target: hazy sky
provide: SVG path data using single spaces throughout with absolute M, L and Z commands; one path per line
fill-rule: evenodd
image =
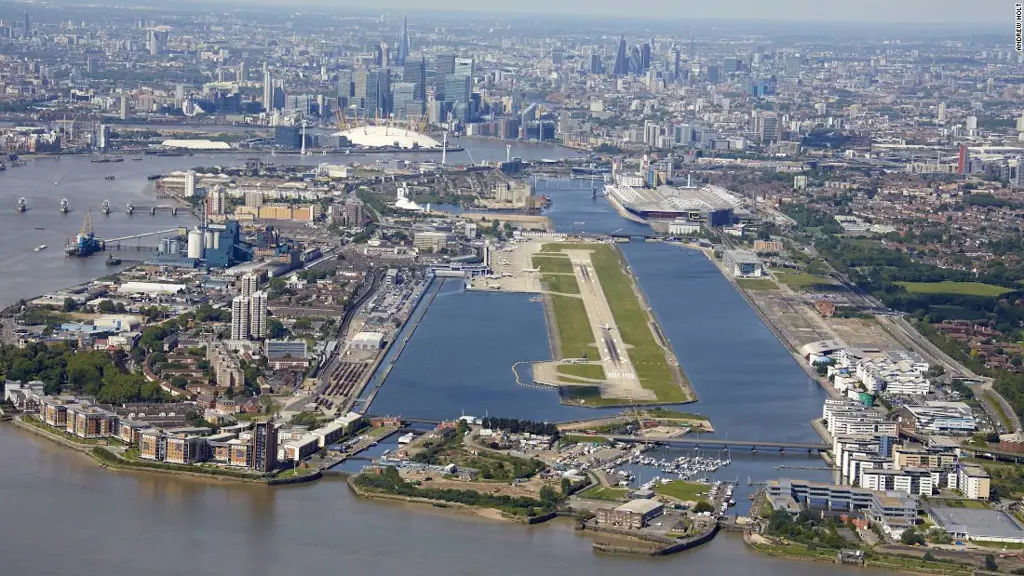
M 1014 25 L 1014 1 L 1010 0 L 697 0 L 507 0 L 496 2 L 482 2 L 478 0 L 382 0 L 379 4 L 380 9 L 440 10 L 505 11 L 545 13 L 567 13 L 628 16 L 654 19 L 665 18 L 732 18 L 755 19 L 895 22 L 909 23 L 918 22 L 938 23 L 1005 24 L 1010 32 Z M 297 4 L 367 9 L 371 6 L 361 0 L 298 0 Z M 256 0 L 261 4 L 286 4 L 281 0 Z

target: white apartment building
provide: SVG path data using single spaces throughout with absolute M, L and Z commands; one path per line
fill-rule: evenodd
M 977 466 L 961 464 L 957 464 L 957 488 L 962 494 L 968 498 L 973 499 L 987 500 L 990 496 L 990 478 L 987 472 Z

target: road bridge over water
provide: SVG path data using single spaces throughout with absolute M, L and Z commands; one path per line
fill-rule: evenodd
M 761 440 L 736 440 L 720 438 L 697 438 L 645 439 L 640 437 L 625 435 L 609 435 L 605 434 L 596 436 L 616 441 L 633 443 L 648 442 L 662 444 L 684 446 L 733 448 L 749 448 L 755 451 L 761 449 L 769 450 L 773 449 L 782 451 L 791 450 L 824 451 L 828 450 L 832 447 L 824 443 L 806 442 L 796 442 Z

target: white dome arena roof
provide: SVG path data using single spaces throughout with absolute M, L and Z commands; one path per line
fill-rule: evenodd
M 361 126 L 332 134 L 336 136 L 346 137 L 354 145 L 369 147 L 384 147 L 395 146 L 406 149 L 417 148 L 423 149 L 442 148 L 442 143 L 431 137 L 415 131 L 393 126 Z

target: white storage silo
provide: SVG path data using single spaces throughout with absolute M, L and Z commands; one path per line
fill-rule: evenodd
M 193 259 L 201 259 L 203 255 L 203 233 L 198 228 L 194 228 L 188 233 L 187 240 L 187 257 Z

